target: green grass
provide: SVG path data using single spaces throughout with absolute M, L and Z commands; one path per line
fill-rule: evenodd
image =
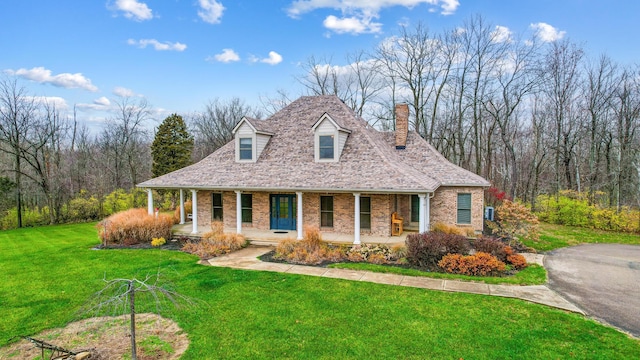
M 191 345 L 181 359 L 334 359 L 339 358 L 370 359 L 454 359 L 566 359 L 637 359 L 640 354 L 640 342 L 612 329 L 578 315 L 515 299 L 446 292 L 299 275 L 197 266 L 197 258 L 183 253 L 158 249 L 140 250 L 90 250 L 98 242 L 93 223 L 16 230 L 0 232 L 0 346 L 16 335 L 33 335 L 45 329 L 64 326 L 67 322 L 78 319 L 77 312 L 90 295 L 103 287 L 102 278 L 130 277 L 156 273 L 160 269 L 182 294 L 198 299 L 202 304 L 195 308 L 165 309 L 164 316 L 174 319 L 190 337 Z M 141 311 L 150 310 L 149 305 L 138 304 Z
M 526 285 L 534 285 L 545 284 L 547 280 L 546 275 L 546 270 L 541 266 L 534 264 L 530 265 L 526 268 L 512 276 L 498 277 L 491 277 L 469 276 L 444 273 L 421 271 L 421 270 L 389 266 L 364 263 L 336 263 L 328 266 L 332 268 L 337 268 L 369 271 L 383 273 L 389 273 L 410 276 L 417 276 L 433 278 L 481 282 L 489 284 L 503 284 Z
M 615 232 L 611 232 L 586 228 L 541 223 L 540 228 L 540 237 L 539 241 L 523 241 L 527 246 L 532 247 L 541 252 L 549 251 L 559 248 L 587 243 L 609 243 L 632 244 L 640 244 L 640 235 L 634 234 Z

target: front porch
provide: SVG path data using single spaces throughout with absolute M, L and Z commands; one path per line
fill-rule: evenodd
M 266 245 L 275 246 L 281 241 L 287 239 L 296 239 L 298 234 L 296 230 L 283 231 L 281 230 L 265 230 L 243 227 L 241 232 L 249 242 L 254 245 Z M 384 244 L 390 246 L 397 244 L 404 244 L 408 234 L 412 233 L 412 230 L 406 231 L 406 228 L 402 235 L 389 237 L 363 234 L 359 236 L 362 244 Z M 195 235 L 193 232 L 193 224 L 189 222 L 184 224 L 173 225 L 172 233 L 176 236 L 199 237 L 203 234 L 211 230 L 209 226 L 198 226 L 198 231 Z M 333 232 L 321 232 L 323 241 L 335 244 L 352 245 L 354 237 L 353 234 L 348 234 Z M 230 227 L 224 227 L 224 233 L 235 233 L 237 229 Z

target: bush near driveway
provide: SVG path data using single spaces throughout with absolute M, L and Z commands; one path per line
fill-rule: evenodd
M 469 253 L 470 249 L 469 241 L 466 236 L 434 232 L 426 232 L 417 234 L 409 234 L 406 239 L 407 257 L 409 264 L 421 268 L 431 270 L 437 270 L 439 261 L 447 254 L 461 254 L 465 255 Z

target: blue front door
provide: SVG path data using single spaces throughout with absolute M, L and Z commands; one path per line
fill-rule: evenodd
M 271 229 L 280 230 L 296 230 L 296 206 L 295 195 L 290 195 L 272 194 L 270 199 L 271 203 L 271 219 L 270 223 Z

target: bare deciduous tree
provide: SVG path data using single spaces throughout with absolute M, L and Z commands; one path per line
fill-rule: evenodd
M 232 140 L 233 136 L 232 131 L 237 122 L 241 120 L 244 116 L 255 118 L 261 118 L 262 114 L 259 110 L 245 104 L 245 102 L 239 98 L 235 97 L 227 101 L 223 101 L 218 98 L 213 99 L 207 104 L 203 112 L 194 114 L 189 121 L 195 135 L 194 152 L 193 150 L 194 161 L 198 161 Z
M 121 278 L 109 280 L 103 279 L 105 286 L 93 295 L 81 310 L 81 313 L 100 314 L 109 314 L 116 315 L 128 313 L 130 318 L 131 349 L 132 353 L 132 360 L 137 359 L 136 340 L 136 303 L 140 304 L 140 295 L 148 295 L 149 299 L 155 307 L 157 312 L 161 312 L 164 306 L 170 304 L 177 307 L 184 305 L 192 306 L 196 304 L 195 300 L 180 294 L 170 288 L 169 284 L 161 282 L 161 274 L 157 273 L 154 279 L 150 274 L 141 280 L 134 278 L 129 279 Z

